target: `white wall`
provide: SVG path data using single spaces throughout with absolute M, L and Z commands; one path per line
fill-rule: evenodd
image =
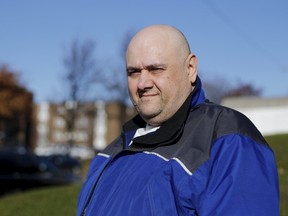
M 253 107 L 240 108 L 236 108 L 237 110 L 241 112 L 249 118 L 256 126 L 263 135 L 270 135 L 288 133 L 288 106 L 271 106 L 267 107 L 259 107 L 251 108 Z

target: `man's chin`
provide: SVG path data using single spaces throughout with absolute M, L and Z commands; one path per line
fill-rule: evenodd
M 140 111 L 140 115 L 144 118 L 146 119 L 150 119 L 156 117 L 159 113 L 154 112 L 150 112 Z
M 142 116 L 146 119 L 154 118 L 161 113 L 160 112 L 159 110 L 148 110 L 140 109 L 140 112 L 139 112 L 141 115 Z
M 151 124 L 151 122 L 153 122 L 161 112 L 158 110 L 159 111 L 151 110 L 140 110 L 139 113 L 142 118 L 148 123 Z

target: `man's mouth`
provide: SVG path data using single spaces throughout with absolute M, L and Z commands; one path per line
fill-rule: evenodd
M 153 97 L 158 95 L 155 93 L 143 93 L 138 96 L 141 98 L 148 98 Z

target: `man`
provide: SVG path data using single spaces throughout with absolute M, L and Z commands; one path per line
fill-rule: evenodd
M 248 216 L 279 215 L 278 202 L 278 177 L 273 153 L 259 132 L 245 116 L 233 110 L 206 101 L 197 72 L 197 57 L 192 53 L 184 36 L 180 31 L 170 26 L 156 25 L 145 28 L 136 34 L 129 44 L 126 54 L 127 76 L 130 97 L 139 115 L 134 118 L 123 126 L 123 133 L 92 161 L 88 176 L 79 197 L 78 215 L 116 216 L 121 215 L 126 216 L 147 215 L 164 216 L 176 215 L 227 216 Z

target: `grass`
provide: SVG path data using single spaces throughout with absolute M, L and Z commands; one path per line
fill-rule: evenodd
M 54 187 L 48 187 L 20 193 L 17 193 L 0 198 L 0 215 L 3 216 L 39 216 L 71 216 L 76 214 L 77 199 L 81 186 L 82 185 L 66 185 L 68 186 Z M 274 151 L 277 163 L 279 175 L 280 193 L 280 202 L 281 216 L 288 216 L 288 152 L 288 134 L 286 135 L 267 136 L 266 139 Z M 89 160 L 84 163 L 84 169 L 86 173 L 89 164 Z
M 53 187 L 48 187 L 15 194 L 4 197 L 0 200 L 0 211 L 1 216 L 57 216 L 69 216 L 76 215 L 77 196 L 80 190 L 81 185 L 67 185 L 69 186 Z
M 288 216 L 288 134 L 283 134 L 285 135 L 278 135 L 265 137 L 268 142 L 272 148 L 274 152 L 276 159 L 278 169 L 279 177 L 280 197 L 280 204 L 281 216 Z

